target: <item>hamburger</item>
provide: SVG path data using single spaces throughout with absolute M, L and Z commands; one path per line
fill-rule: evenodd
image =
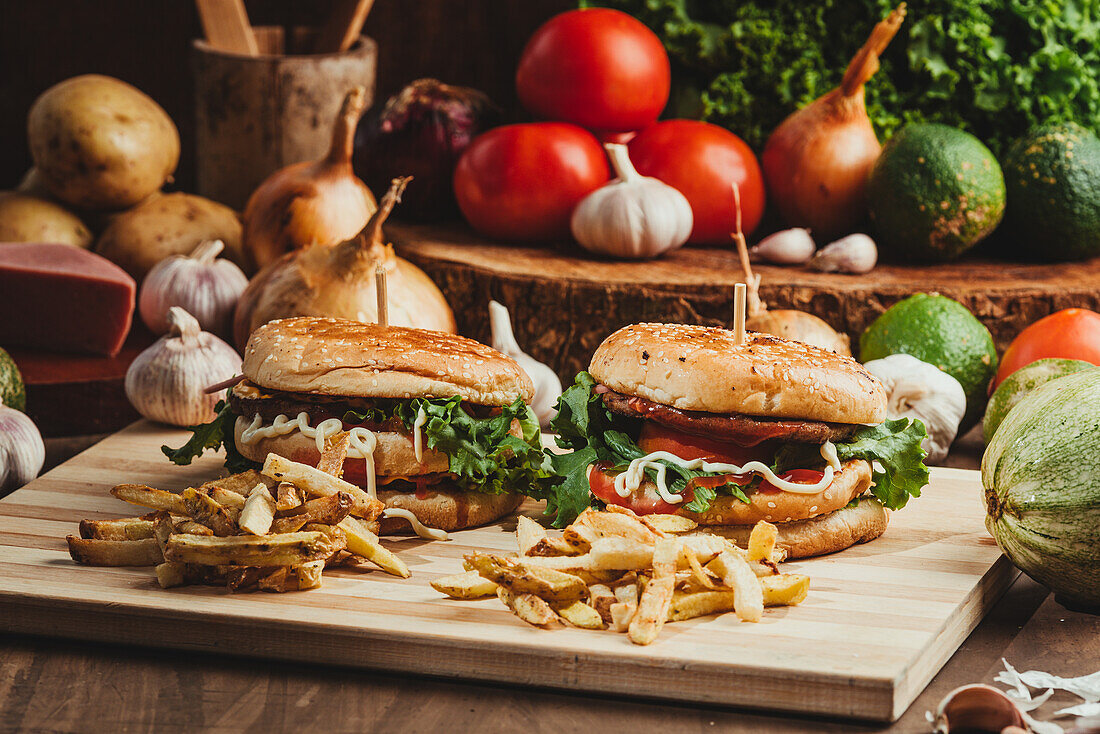
M 598 347 L 588 368 L 563 395 L 552 427 L 560 434 L 559 446 L 573 451 L 552 459 L 561 480 L 549 501 L 557 525 L 565 525 L 589 505 L 621 504 L 640 514 L 673 513 L 690 517 L 707 530 L 744 542 L 753 524 L 765 520 L 779 526 L 779 545 L 795 558 L 834 552 L 878 537 L 886 530 L 889 509 L 899 509 L 928 482 L 921 441 L 926 432 L 919 420 L 886 420 L 887 398 L 883 386 L 855 360 L 820 348 L 751 331 L 740 344 L 731 330 L 690 325 L 638 324 L 619 329 Z
M 206 448 L 225 446 L 230 471 L 259 467 L 270 452 L 309 465 L 317 464 L 325 440 L 340 431 L 349 432 L 349 447 L 342 478 L 360 486 L 386 504 L 381 532 L 395 532 L 407 524 L 446 531 L 487 524 L 514 511 L 526 493 L 535 493 L 548 474 L 547 458 L 541 446 L 538 420 L 527 404 L 534 392 L 530 378 L 514 360 L 478 342 L 448 333 L 327 318 L 301 317 L 273 321 L 255 330 L 246 345 L 242 368 L 243 378 L 232 386 L 213 423 L 194 428 L 196 435 L 183 449 L 165 451 L 176 463 L 187 463 Z

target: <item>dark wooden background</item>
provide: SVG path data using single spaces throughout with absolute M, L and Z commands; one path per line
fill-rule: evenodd
M 193 95 L 190 60 L 191 40 L 202 33 L 193 0 L 0 0 L 0 188 L 12 188 L 31 164 L 26 142 L 26 113 L 37 95 L 53 84 L 71 76 L 92 72 L 115 76 L 137 86 L 158 101 L 174 119 L 182 136 L 183 155 L 174 188 L 190 190 L 194 179 Z M 365 26 L 365 33 L 379 42 L 378 99 L 388 96 L 413 79 L 430 75 L 447 82 L 480 88 L 506 108 L 515 108 L 513 78 L 516 61 L 528 36 L 545 18 L 576 5 L 575 0 L 377 0 Z M 317 25 L 328 15 L 332 0 L 248 0 L 246 4 L 253 25 Z

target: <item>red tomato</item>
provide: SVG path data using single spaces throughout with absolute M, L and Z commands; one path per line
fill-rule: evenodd
M 1005 378 L 1018 369 L 1040 359 L 1049 358 L 1075 359 L 1100 364 L 1100 314 L 1086 309 L 1069 308 L 1044 317 L 1024 329 L 1013 341 L 1004 354 L 997 373 L 990 387 L 991 392 Z
M 663 426 L 652 421 L 646 421 L 637 441 L 639 448 L 645 452 L 666 451 L 687 460 L 702 458 L 715 462 L 731 463 L 740 465 L 752 460 L 757 460 L 769 463 L 773 457 L 774 451 L 766 445 L 747 448 L 731 443 L 685 433 Z
M 606 473 L 607 465 L 602 462 L 592 466 L 589 473 L 589 483 L 592 494 L 606 504 L 616 505 L 628 508 L 640 515 L 651 514 L 673 514 L 679 509 L 679 505 L 670 504 L 663 501 L 653 490 L 652 486 L 648 486 L 641 492 L 637 492 L 625 497 L 620 497 L 614 488 L 614 477 Z M 685 498 L 682 504 L 691 502 L 693 494 L 689 486 L 683 494 Z
M 762 218 L 765 206 L 765 189 L 760 167 L 755 155 L 746 143 L 728 130 L 709 123 L 686 120 L 670 120 L 657 123 L 639 132 L 628 144 L 631 161 L 641 174 L 655 177 L 681 191 L 691 204 L 694 217 L 694 227 L 688 242 L 696 244 L 729 244 L 735 221 L 732 185 L 735 181 L 739 188 L 742 216 L 742 228 L 746 236 L 756 228 Z
M 815 484 L 823 479 L 824 475 L 823 471 L 808 469 L 794 469 L 778 474 L 779 478 L 787 481 L 802 484 Z M 762 481 L 755 491 L 766 494 L 774 494 L 783 491 L 766 481 Z
M 462 213 L 474 229 L 492 238 L 519 242 L 564 239 L 570 236 L 570 217 L 577 203 L 585 196 L 608 181 L 610 174 L 604 150 L 592 134 L 577 126 L 561 123 L 529 123 L 504 126 L 489 130 L 472 141 L 458 162 L 454 176 L 455 194 Z
M 596 131 L 619 132 L 636 130 L 654 122 L 667 103 L 670 90 L 670 65 L 668 56 L 659 38 L 645 25 L 628 14 L 613 9 L 594 8 L 568 11 L 552 18 L 535 31 L 523 50 L 516 73 L 516 85 L 519 98 L 526 108 L 539 117 L 571 122 Z

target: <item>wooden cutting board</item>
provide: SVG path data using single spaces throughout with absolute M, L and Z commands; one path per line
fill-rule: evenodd
M 667 625 L 655 644 L 638 648 L 621 634 L 565 628 L 545 631 L 523 624 L 494 599 L 469 602 L 445 599 L 427 585 L 433 578 L 461 571 L 462 555 L 476 549 L 514 552 L 514 517 L 481 529 L 453 533 L 453 541 L 388 540 L 414 574 L 405 581 L 377 571 L 337 570 L 326 572 L 322 589 L 309 592 L 230 594 L 218 587 L 158 588 L 151 568 L 85 568 L 71 563 L 64 540 L 82 518 L 104 519 L 140 513 L 106 493 L 115 483 L 140 482 L 176 490 L 217 476 L 221 461 L 212 455 L 187 468 L 173 467 L 158 451 L 161 443 L 180 444 L 185 434 L 142 422 L 112 436 L 0 502 L 0 629 L 12 632 L 378 669 L 533 686 L 885 721 L 896 719 L 918 695 L 1017 575 L 984 530 L 977 472 L 937 468 L 922 497 L 892 516 L 891 527 L 881 539 L 825 558 L 785 564 L 786 569 L 811 575 L 811 594 L 800 607 L 768 609 L 761 624 L 739 623 L 732 614 Z M 538 518 L 541 505 L 529 501 L 521 511 Z
M 492 297 L 510 308 L 519 345 L 537 359 L 550 364 L 565 381 L 587 366 L 591 354 L 606 336 L 623 325 L 644 321 L 730 325 L 733 286 L 743 278 L 733 248 L 685 247 L 657 260 L 632 262 L 599 259 L 572 244 L 549 247 L 527 247 L 487 242 L 462 225 L 392 225 L 385 229 L 401 255 L 425 270 L 442 290 L 454 310 L 460 333 L 487 343 L 490 335 L 487 304 Z M 818 315 L 857 344 L 859 336 L 870 322 L 895 302 L 916 292 L 938 292 L 962 302 L 989 328 L 1001 352 L 1024 327 L 1055 311 L 1072 306 L 1100 310 L 1100 258 L 1082 262 L 1043 265 L 974 259 L 939 265 L 880 265 L 867 275 L 817 273 L 802 267 L 753 266 L 761 276 L 761 297 L 771 309 L 797 309 Z

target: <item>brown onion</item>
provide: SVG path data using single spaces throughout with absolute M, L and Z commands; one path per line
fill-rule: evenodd
M 360 231 L 377 208 L 375 198 L 365 184 L 354 175 L 351 162 L 355 129 L 366 105 L 366 93 L 364 87 L 357 87 L 347 94 L 334 125 L 331 147 L 327 156 L 319 160 L 294 164 L 273 173 L 252 194 L 243 213 L 243 244 L 253 266 L 261 269 L 288 251 L 312 245 L 331 246 L 353 237 Z
M 769 137 L 761 158 L 770 201 L 774 201 L 787 225 L 810 228 L 818 239 L 848 234 L 866 215 L 865 188 L 870 169 L 882 149 L 866 112 L 863 87 L 879 67 L 879 57 L 896 33 L 906 15 L 903 2 L 887 18 L 876 25 L 867 41 L 850 63 L 840 86 L 786 118 Z
M 295 316 L 323 316 L 370 322 L 377 322 L 376 269 L 380 263 L 387 272 L 388 320 L 390 325 L 415 327 L 455 333 L 456 327 L 453 314 L 443 295 L 429 277 L 415 265 L 395 255 L 392 245 L 385 243 L 382 225 L 393 209 L 410 178 L 394 179 L 379 208 L 357 236 L 331 247 L 311 247 L 290 252 L 258 273 L 252 280 L 238 303 L 234 321 L 234 335 L 237 346 L 242 349 L 252 331 L 271 320 Z

